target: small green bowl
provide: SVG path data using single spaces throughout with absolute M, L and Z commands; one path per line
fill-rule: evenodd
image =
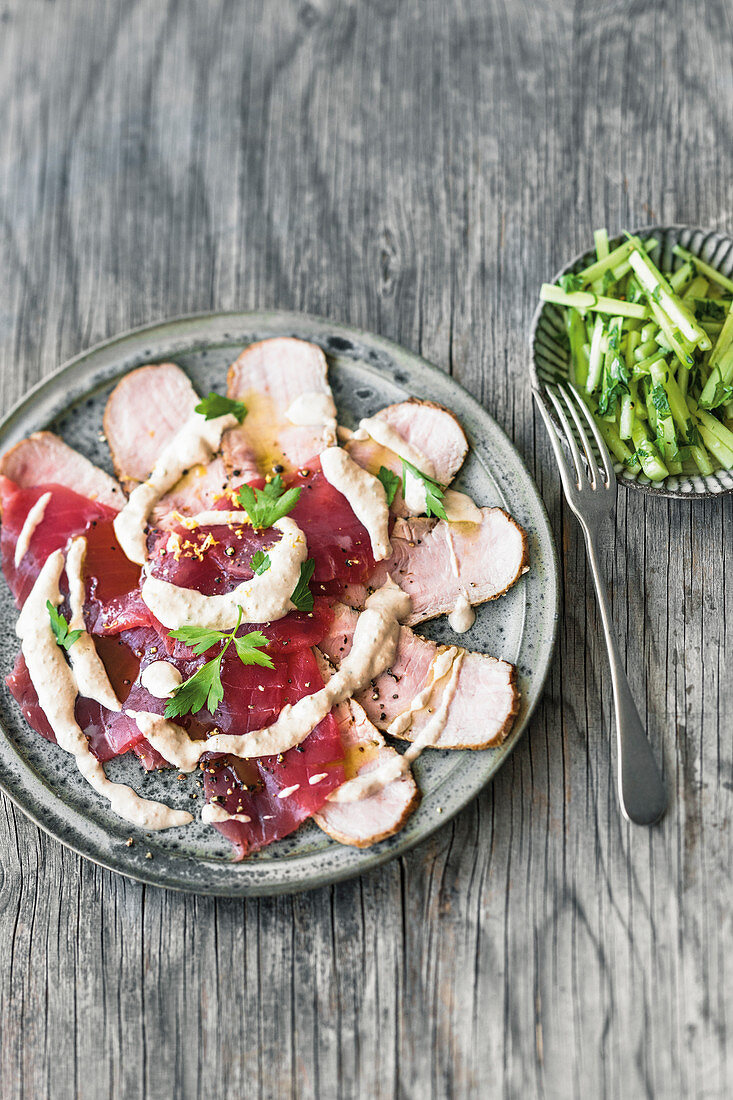
M 729 278 L 733 278 L 733 238 L 715 231 L 687 226 L 651 226 L 635 230 L 636 235 L 656 238 L 661 244 L 653 256 L 665 271 L 673 270 L 682 263 L 672 252 L 675 245 L 681 246 Z M 568 377 L 569 364 L 568 351 L 561 308 L 548 303 L 540 302 L 533 318 L 530 334 L 531 363 L 530 371 L 533 384 L 542 390 L 547 383 L 556 382 Z M 733 471 L 718 470 L 709 475 L 671 475 L 661 481 L 653 482 L 640 472 L 635 473 L 616 461 L 614 466 L 619 482 L 661 496 L 680 498 L 705 498 L 733 492 Z M 571 261 L 554 276 L 553 283 L 562 275 L 581 270 L 594 260 L 595 250 L 589 249 Z M 623 236 L 618 236 L 611 244 L 612 249 L 623 242 Z

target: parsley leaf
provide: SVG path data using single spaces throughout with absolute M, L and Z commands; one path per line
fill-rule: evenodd
M 401 456 L 405 478 L 408 471 L 425 485 L 426 493 L 426 516 L 434 516 L 443 520 L 447 519 L 443 502 L 444 490 L 437 482 L 427 476 Z
M 291 600 L 299 611 L 310 613 L 313 610 L 314 602 L 313 596 L 309 588 L 309 581 L 311 580 L 315 567 L 315 561 L 312 559 L 307 559 L 301 566 L 299 579 L 291 596 Z
M 212 715 L 223 698 L 223 687 L 221 683 L 221 670 L 223 651 L 216 658 L 206 663 L 192 676 L 175 689 L 173 696 L 167 703 L 165 709 L 165 717 L 170 718 L 200 711 L 206 708 Z
M 196 405 L 194 411 L 204 416 L 207 421 L 228 414 L 233 414 L 241 423 L 247 414 L 247 408 L 243 403 L 218 394 L 212 391 Z
M 68 623 L 61 613 L 59 613 L 50 600 L 46 600 L 46 604 L 52 629 L 58 646 L 68 652 L 71 647 L 85 631 L 82 630 L 69 631 Z
M 194 626 L 185 626 L 169 632 L 169 636 L 184 643 L 192 649 L 196 655 L 202 655 L 223 639 L 222 632 L 212 629 Z
M 301 491 L 301 487 L 294 487 L 284 491 L 281 477 L 278 475 L 261 490 L 255 489 L 248 485 L 242 485 L 238 492 L 238 501 L 245 510 L 253 526 L 258 529 L 268 528 L 289 513 L 297 504 Z
M 384 487 L 388 506 L 392 504 L 397 491 L 402 486 L 402 479 L 392 471 L 384 466 L 380 466 L 377 477 Z
M 190 646 L 196 655 L 201 655 L 218 643 L 225 643 L 217 656 L 203 665 L 187 680 L 177 687 L 165 707 L 165 717 L 170 718 L 200 711 L 206 708 L 212 715 L 222 700 L 224 693 L 221 681 L 221 668 L 223 657 L 232 642 L 242 663 L 246 665 L 256 664 L 268 668 L 275 668 L 268 654 L 259 651 L 269 643 L 267 637 L 260 631 L 252 631 L 240 637 L 236 637 L 244 614 L 240 605 L 236 626 L 229 633 L 195 626 L 181 628 L 168 632 L 170 636 Z
M 271 563 L 269 555 L 265 552 L 261 550 L 257 550 L 253 556 L 250 563 L 250 566 L 256 575 L 261 575 L 270 569 Z
M 260 651 L 264 647 L 268 645 L 269 639 L 260 631 L 252 631 L 241 637 L 234 637 L 233 641 L 238 655 L 243 664 L 248 665 L 254 664 L 269 668 L 274 668 L 273 662 L 269 655 Z

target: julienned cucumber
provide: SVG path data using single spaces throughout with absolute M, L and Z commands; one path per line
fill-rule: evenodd
M 733 282 L 686 250 L 676 246 L 674 271 L 661 270 L 652 259 L 659 242 L 630 235 L 618 246 L 610 248 L 606 229 L 595 231 L 596 260 L 577 273 L 561 276 L 555 284 L 543 284 L 540 298 L 562 309 L 570 356 L 570 377 L 583 395 L 616 460 L 658 483 L 671 474 L 710 474 L 716 469 L 733 469 Z

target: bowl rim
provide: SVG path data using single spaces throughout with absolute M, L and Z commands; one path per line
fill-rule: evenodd
M 733 494 L 733 485 L 716 491 L 710 490 L 685 492 L 665 487 L 665 483 L 641 483 L 634 479 L 627 479 L 619 476 L 618 472 L 614 469 L 618 485 L 654 496 L 682 500 L 706 500 L 720 498 Z M 672 232 L 702 233 L 704 241 L 713 236 L 729 242 L 733 248 L 733 235 L 716 229 L 682 223 L 660 224 L 654 223 L 630 230 L 631 235 L 663 235 Z M 545 396 L 545 385 L 538 375 L 535 353 L 537 332 L 543 313 L 549 304 L 539 299 L 530 324 L 528 336 L 530 356 L 530 375 L 532 384 L 551 413 L 551 408 Z M 595 249 L 591 246 L 579 252 L 561 267 L 549 281 L 555 284 L 561 276 L 569 273 Z M 608 239 L 610 244 L 620 239 L 627 231 L 621 230 Z

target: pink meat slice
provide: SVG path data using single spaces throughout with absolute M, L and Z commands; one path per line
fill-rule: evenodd
M 327 378 L 327 362 L 321 349 L 312 343 L 290 338 L 274 338 L 250 345 L 230 367 L 228 377 L 228 396 L 244 403 L 248 411 L 241 427 L 226 433 L 222 448 L 227 467 L 235 481 L 249 480 L 243 472 L 255 465 L 261 475 L 271 473 L 275 467 L 282 467 L 282 472 L 290 472 L 297 469 L 329 445 L 329 440 L 321 425 L 294 425 L 285 415 L 296 398 L 308 393 L 331 394 Z
M 148 477 L 159 455 L 192 415 L 200 399 L 187 376 L 178 366 L 172 363 L 142 366 L 124 377 L 114 389 L 107 403 L 104 419 L 105 434 L 111 450 L 115 469 L 128 490 Z M 194 466 L 156 506 L 153 512 L 153 522 L 160 524 L 172 512 L 189 515 L 208 509 L 221 494 L 227 478 L 221 456 L 215 456 L 208 464 Z
M 108 506 L 116 511 L 121 509 L 125 501 L 124 493 L 117 481 L 63 441 L 60 437 L 49 431 L 40 431 L 21 441 L 3 455 L 0 461 L 0 473 L 22 489 L 51 484 L 63 486 L 88 499 Z
M 436 744 L 437 749 L 482 749 L 500 744 L 509 732 L 519 708 L 519 693 L 516 686 L 516 671 L 513 665 L 487 655 L 465 651 L 453 695 L 447 710 L 444 727 Z M 412 701 L 427 684 L 432 663 L 438 652 L 446 649 L 417 635 L 408 627 L 402 627 L 396 658 L 391 668 L 376 679 L 367 690 L 355 696 L 377 729 L 386 730 L 393 719 L 408 709 Z M 336 604 L 332 628 L 318 646 L 337 667 L 350 650 L 358 612 L 341 604 Z M 404 738 L 412 741 L 427 719 L 423 711 Z M 438 706 L 445 685 L 441 683 L 430 704 Z
M 320 828 L 338 842 L 361 848 L 366 848 L 398 832 L 419 803 L 420 797 L 414 778 L 409 772 L 398 779 L 394 780 L 377 793 L 356 802 L 344 803 L 327 801 L 313 817 Z M 345 753 L 345 769 L 346 779 L 370 773 L 389 763 L 397 754 L 395 749 L 388 746 L 361 706 L 352 699 L 338 705 L 332 712 L 338 724 Z
M 389 575 L 411 598 L 413 607 L 407 625 L 414 625 L 453 610 L 460 595 L 464 592 L 473 606 L 497 598 L 507 591 L 529 567 L 529 546 L 526 534 L 513 518 L 500 508 L 483 508 L 481 524 L 449 523 L 431 518 L 397 518 L 391 536 L 393 553 L 390 559 L 378 563 L 369 581 L 370 588 L 380 587 Z M 344 592 L 344 602 L 357 608 L 362 607 L 369 590 L 362 586 L 349 586 Z
M 124 376 L 111 393 L 104 414 L 104 431 L 110 448 L 115 469 L 120 480 L 127 489 L 147 478 L 158 456 L 192 414 L 199 399 L 186 374 L 173 362 L 142 366 Z
M 375 414 L 376 418 L 384 420 L 410 445 L 431 461 L 434 467 L 436 480 L 443 486 L 450 484 L 463 462 L 468 450 L 468 444 L 461 425 L 453 413 L 434 403 L 415 398 L 386 407 Z M 370 439 L 364 440 L 351 439 L 344 444 L 353 460 L 373 474 L 377 474 L 382 465 L 402 477 L 402 465 L 396 453 Z M 401 492 L 399 490 L 392 505 L 393 514 L 408 515 Z

